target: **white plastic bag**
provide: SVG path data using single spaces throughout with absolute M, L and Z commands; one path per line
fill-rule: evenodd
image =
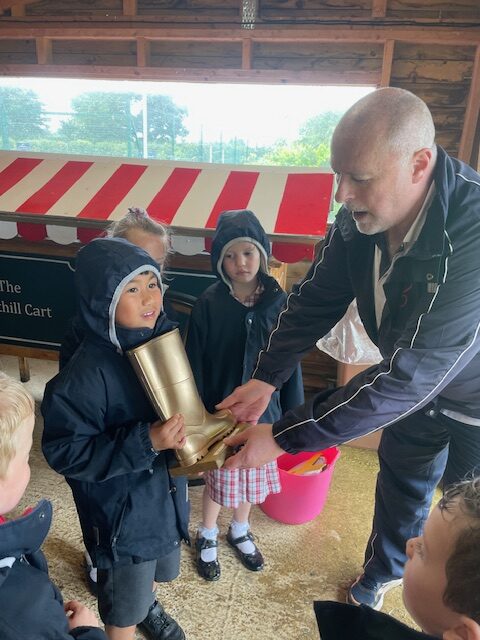
M 333 327 L 331 331 L 316 342 L 317 347 L 338 361 L 348 364 L 368 365 L 375 364 L 381 361 L 382 357 L 378 349 L 368 337 L 358 313 L 356 299 L 349 306 L 343 318 Z

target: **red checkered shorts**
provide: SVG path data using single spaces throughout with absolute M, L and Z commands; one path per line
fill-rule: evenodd
M 208 493 L 212 500 L 225 507 L 236 508 L 243 503 L 258 504 L 263 503 L 268 495 L 272 493 L 279 493 L 281 489 L 280 479 L 276 460 L 258 468 L 244 469 L 226 469 L 222 468 L 204 473 L 204 479 Z

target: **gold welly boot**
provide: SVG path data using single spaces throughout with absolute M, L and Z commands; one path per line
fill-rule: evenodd
M 206 456 L 209 448 L 233 430 L 236 422 L 230 411 L 226 410 L 211 414 L 207 412 L 199 395 L 181 337 L 177 328 L 127 352 L 134 369 L 149 397 L 157 413 L 162 420 L 167 420 L 177 413 L 181 413 L 184 417 L 186 432 L 186 445 L 175 452 L 181 466 L 186 467 L 192 465 Z M 223 449 L 218 444 L 218 450 Z

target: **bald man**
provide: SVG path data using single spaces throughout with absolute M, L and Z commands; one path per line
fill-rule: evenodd
M 431 115 L 425 103 L 408 91 L 385 87 L 361 99 L 341 119 L 332 139 L 332 167 L 337 179 L 336 201 L 344 204 L 328 234 L 323 249 L 299 287 L 291 295 L 259 359 L 251 381 L 238 388 L 218 406 L 231 409 L 239 420 L 256 422 L 266 406 L 273 390 L 288 379 L 299 360 L 340 320 L 354 297 L 366 332 L 382 353 L 382 362 L 357 375 L 343 387 L 318 393 L 311 401 L 288 413 L 274 424 L 255 425 L 227 442 L 244 447 L 226 462 L 226 467 L 258 467 L 286 452 L 317 451 L 384 428 L 379 451 L 380 469 L 377 482 L 373 528 L 367 547 L 363 572 L 349 588 L 348 601 L 381 609 L 385 592 L 402 581 L 406 539 L 420 535 L 435 488 L 443 476 L 446 485 L 480 469 L 480 176 L 468 166 L 452 158 L 434 142 L 435 131 Z

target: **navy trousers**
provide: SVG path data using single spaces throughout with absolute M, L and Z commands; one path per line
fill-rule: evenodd
M 380 467 L 376 485 L 375 508 L 372 531 L 365 554 L 364 571 L 368 579 L 380 583 L 402 577 L 406 556 L 405 552 L 406 542 L 409 538 L 421 535 L 424 523 L 428 515 L 435 489 L 443 477 L 444 487 L 470 476 L 480 474 L 480 426 L 470 426 L 452 419 L 430 408 L 416 413 L 389 427 L 383 432 L 378 452 Z

